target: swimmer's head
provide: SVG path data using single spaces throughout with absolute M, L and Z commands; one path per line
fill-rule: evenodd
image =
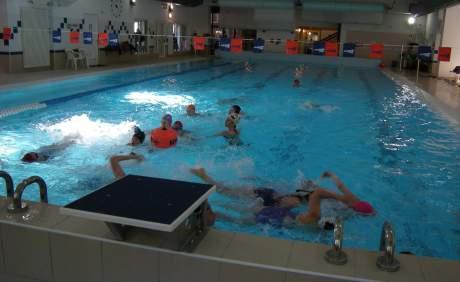
M 145 139 L 145 134 L 139 127 L 135 126 L 134 129 L 134 133 L 131 139 L 131 141 L 129 145 L 134 146 L 135 146 L 139 145 L 143 143 Z
M 195 115 L 196 113 L 196 106 L 192 104 L 191 104 L 186 107 L 186 111 L 187 115 Z
M 241 107 L 238 105 L 235 105 L 231 106 L 231 107 L 229 111 L 229 114 L 233 113 L 240 114 L 241 110 Z
M 364 201 L 360 201 L 355 203 L 351 206 L 351 207 L 354 211 L 360 214 L 365 215 L 370 215 L 374 214 L 374 209 L 370 203 Z
M 320 187 L 311 180 L 303 180 L 301 183 L 298 191 L 313 191 L 319 188 Z
M 39 154 L 35 152 L 28 152 L 30 153 L 26 153 L 21 160 L 24 162 L 30 163 L 37 162 L 39 159 Z
M 161 124 L 162 128 L 170 128 L 172 124 L 172 116 L 169 114 L 167 114 L 162 117 Z
M 292 86 L 296 88 L 299 87 L 300 87 L 300 80 L 298 79 L 294 79 L 293 84 Z
M 180 121 L 175 121 L 172 127 L 174 130 L 178 131 L 183 130 L 183 123 Z

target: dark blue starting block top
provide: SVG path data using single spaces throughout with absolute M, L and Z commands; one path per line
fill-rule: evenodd
M 139 227 L 162 231 L 171 232 L 197 209 L 201 204 L 205 202 L 211 193 L 215 191 L 215 187 L 211 185 L 169 180 L 132 175 L 128 175 L 61 208 L 61 212 L 68 215 L 82 217 L 94 220 L 100 220 L 106 222 Z

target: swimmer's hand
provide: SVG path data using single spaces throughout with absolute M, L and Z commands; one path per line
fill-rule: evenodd
M 196 168 L 192 168 L 188 171 L 191 171 L 189 172 L 196 176 L 202 178 L 200 177 L 204 177 L 206 174 L 206 170 L 204 168 L 200 167 Z

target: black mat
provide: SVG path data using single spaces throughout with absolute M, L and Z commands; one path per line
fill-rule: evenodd
M 175 220 L 186 210 L 201 197 L 211 189 L 212 185 L 194 183 L 162 179 L 131 175 L 127 176 L 88 195 L 65 206 L 65 208 L 108 215 L 134 219 L 164 224 L 171 224 Z

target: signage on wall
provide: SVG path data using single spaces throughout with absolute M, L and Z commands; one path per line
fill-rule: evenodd
M 432 59 L 432 52 L 433 52 L 431 47 L 429 46 L 419 46 L 418 49 L 418 53 L 417 55 L 420 60 L 425 61 L 431 61 Z
M 115 33 L 110 33 L 109 36 L 109 46 L 112 47 L 117 47 L 118 45 L 118 35 Z
M 62 39 L 61 31 L 60 30 L 56 30 L 52 32 L 52 39 L 53 43 L 61 43 Z
M 322 56 L 325 54 L 325 43 L 322 41 L 315 41 L 313 47 L 313 55 L 317 55 Z
M 355 51 L 356 45 L 353 43 L 345 43 L 343 46 L 343 57 L 355 57 Z
M 369 57 L 369 58 L 374 59 L 382 59 L 384 56 L 384 45 L 379 43 L 375 43 L 370 46 L 371 51 Z
M 243 51 L 243 40 L 241 39 L 235 38 L 231 40 L 231 52 L 235 53 L 239 53 Z
M 99 33 L 98 36 L 98 45 L 101 47 L 106 47 L 108 44 L 108 34 L 106 33 Z
M 219 49 L 223 51 L 230 51 L 230 39 L 228 38 L 221 38 L 219 42 Z
M 84 32 L 83 34 L 84 44 L 89 45 L 91 45 L 93 42 L 93 37 L 92 32 Z
M 294 55 L 298 54 L 298 46 L 297 41 L 293 40 L 287 40 L 286 43 L 286 47 L 285 45 L 286 50 L 286 54 L 289 55 Z
M 438 61 L 443 62 L 450 62 L 451 56 L 451 47 L 440 47 L 438 53 Z
M 80 32 L 75 32 L 73 31 L 69 33 L 70 43 L 72 44 L 76 44 L 80 43 Z
M 253 52 L 258 53 L 262 53 L 264 50 L 265 45 L 265 41 L 264 40 L 259 38 L 260 39 L 256 39 L 254 42 Z
M 334 42 L 325 42 L 325 56 L 337 56 L 338 54 L 338 44 Z
M 10 27 L 7 27 L 3 28 L 3 40 L 10 40 L 11 38 L 12 33 L 12 29 Z
M 193 37 L 194 50 L 205 50 L 205 44 L 206 38 L 204 37 L 195 37 L 197 36 Z

